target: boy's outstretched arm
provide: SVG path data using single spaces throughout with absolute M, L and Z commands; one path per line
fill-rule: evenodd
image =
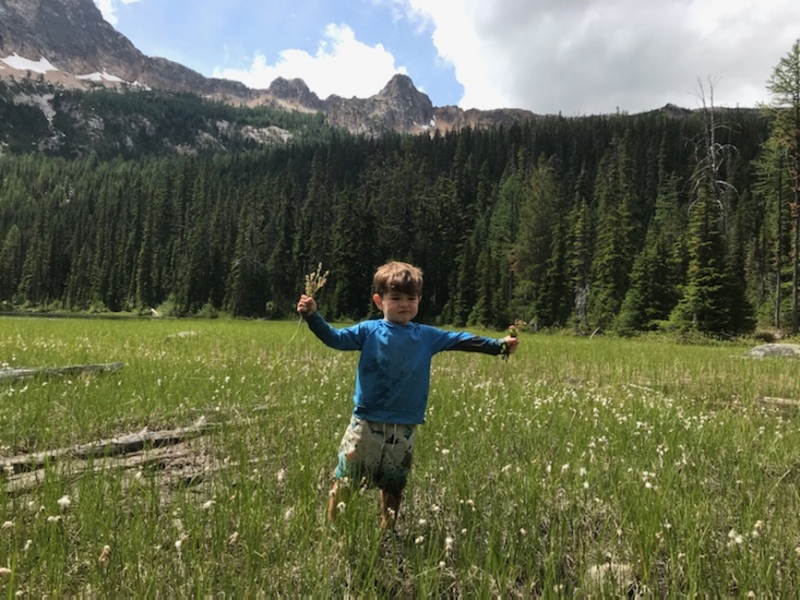
M 477 352 L 494 355 L 502 355 L 506 356 L 514 352 L 518 347 L 519 339 L 510 335 L 500 339 L 494 339 L 476 335 L 468 335 L 446 349 L 469 352 Z
M 361 341 L 357 332 L 353 330 L 356 326 L 337 329 L 328 324 L 317 310 L 317 304 L 313 297 L 303 294 L 297 304 L 297 311 L 307 323 L 310 329 L 323 343 L 332 348 L 340 350 L 361 350 Z

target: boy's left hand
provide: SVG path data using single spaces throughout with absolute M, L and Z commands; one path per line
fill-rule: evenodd
M 509 335 L 503 339 L 503 343 L 505 344 L 509 354 L 513 353 L 516 349 L 519 342 L 519 340 L 517 337 Z

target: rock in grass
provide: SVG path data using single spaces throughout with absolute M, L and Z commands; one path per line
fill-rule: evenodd
M 584 577 L 583 585 L 585 591 L 589 594 L 594 594 L 604 592 L 609 592 L 613 589 L 614 593 L 624 596 L 636 587 L 637 582 L 633 568 L 630 564 L 610 562 L 605 564 L 595 565 L 588 568 Z
M 765 344 L 753 348 L 746 353 L 746 357 L 756 358 L 773 357 L 779 357 L 800 358 L 800 344 Z

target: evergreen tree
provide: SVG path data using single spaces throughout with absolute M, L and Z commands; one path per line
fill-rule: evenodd
M 782 57 L 767 83 L 767 88 L 771 95 L 770 109 L 774 118 L 771 134 L 772 141 L 785 152 L 786 166 L 792 191 L 790 203 L 792 236 L 791 244 L 792 252 L 792 292 L 791 331 L 794 335 L 800 331 L 800 39 L 797 39 L 786 56 Z
M 719 124 L 716 119 L 712 86 L 709 106 L 703 96 L 705 125 L 703 134 L 696 144 L 696 165 L 692 180 L 695 195 L 691 208 L 690 227 L 688 235 L 689 263 L 683 295 L 670 317 L 671 324 L 680 330 L 694 330 L 701 333 L 720 336 L 748 332 L 754 328 L 752 310 L 728 260 L 727 244 L 726 193 L 737 193 L 724 178 L 726 159 L 733 148 L 718 141 Z
M 573 206 L 568 217 L 567 252 L 567 265 L 570 281 L 572 295 L 573 327 L 578 333 L 586 333 L 589 325 L 588 321 L 587 304 L 590 287 L 594 239 L 594 228 L 592 212 L 589 203 L 585 169 L 582 169 L 575 184 Z
M 617 138 L 600 162 L 595 190 L 598 208 L 596 242 L 592 264 L 592 279 L 587 308 L 590 323 L 596 328 L 605 329 L 611 327 L 628 289 L 630 271 L 636 251 L 633 241 L 635 237 L 635 225 L 632 218 L 632 207 L 635 201 L 630 160 L 624 139 Z
M 556 171 L 551 162 L 542 156 L 531 174 L 528 186 L 526 187 L 520 211 L 519 229 L 515 254 L 518 261 L 518 272 L 523 282 L 524 294 L 529 295 L 532 313 L 529 317 L 530 322 L 543 326 L 558 325 L 557 318 L 553 313 L 552 301 L 554 293 L 551 287 L 554 283 L 549 276 L 550 263 L 553 252 L 555 235 L 560 231 L 562 201 L 560 184 Z
M 616 332 L 627 335 L 640 331 L 657 329 L 661 322 L 667 319 L 679 300 L 679 287 L 682 275 L 680 247 L 680 237 L 684 227 L 680 209 L 676 176 L 669 176 L 659 187 L 654 218 L 647 232 L 644 246 L 633 263 L 630 278 L 630 285 L 626 294 L 615 325 Z
M 753 267 L 756 290 L 757 305 L 765 310 L 774 327 L 781 328 L 788 324 L 784 322 L 784 315 L 791 315 L 791 306 L 784 312 L 784 304 L 786 299 L 791 297 L 791 263 L 789 253 L 791 247 L 789 238 L 790 206 L 788 199 L 792 198 L 791 175 L 788 169 L 785 150 L 773 135 L 764 143 L 759 156 L 755 163 L 757 182 L 753 189 L 754 202 L 757 206 L 759 226 L 754 240 Z
M 5 236 L 0 254 L 0 301 L 10 303 L 14 301 L 14 296 L 19 285 L 23 269 L 23 262 L 24 256 L 22 244 L 22 236 L 19 228 L 16 224 L 12 224 Z
M 371 295 L 371 279 L 376 260 L 372 252 L 376 241 L 374 237 L 375 226 L 368 199 L 363 190 L 357 195 L 348 189 L 341 193 L 336 205 L 337 212 L 332 234 L 332 259 L 330 265 L 330 270 L 334 280 L 334 288 L 331 306 L 333 315 L 357 320 L 364 317 L 368 307 L 367 300 Z

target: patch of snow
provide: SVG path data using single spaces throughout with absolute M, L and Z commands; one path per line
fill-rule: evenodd
M 45 73 L 49 71 L 59 71 L 46 59 L 41 57 L 38 61 L 34 61 L 21 57 L 15 53 L 0 60 L 10 67 L 14 69 L 23 71 L 27 70 L 38 73 Z
M 35 95 L 19 94 L 13 98 L 14 105 L 25 105 L 37 108 L 44 114 L 51 126 L 56 112 L 50 103 L 54 97 L 53 93 L 40 96 Z
M 93 82 L 107 81 L 117 83 L 126 83 L 122 79 L 116 76 L 109 74 L 105 71 L 101 73 L 97 72 L 89 74 L 77 76 L 77 79 L 95 81 Z

